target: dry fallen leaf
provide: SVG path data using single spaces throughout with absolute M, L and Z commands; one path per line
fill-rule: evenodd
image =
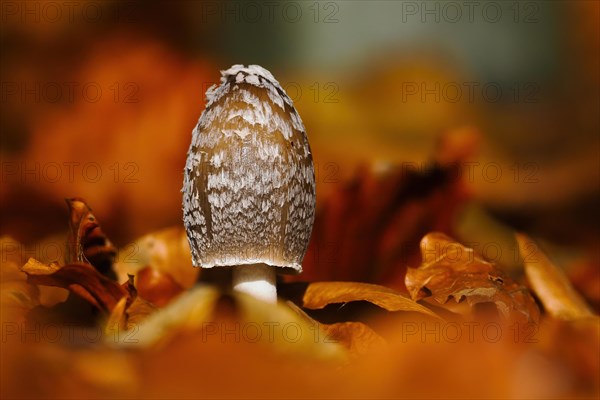
M 368 354 L 374 350 L 384 348 L 386 344 L 385 340 L 367 325 L 360 322 L 340 322 L 342 323 L 326 324 L 320 325 L 322 330 L 328 339 L 339 343 L 345 346 L 350 353 L 356 355 L 361 355 Z
M 317 359 L 336 360 L 340 361 L 345 359 L 346 353 L 339 344 L 330 339 L 321 329 L 321 325 L 283 303 L 269 304 L 242 293 L 224 294 L 215 287 L 208 285 L 199 285 L 183 293 L 166 306 L 158 310 L 139 324 L 129 328 L 136 341 L 121 341 L 123 347 L 150 348 L 167 345 L 183 334 L 194 333 L 203 337 L 205 342 L 214 343 L 230 341 L 236 343 L 244 342 L 261 344 L 271 347 L 280 354 L 300 354 Z M 117 315 L 110 319 L 110 328 L 115 329 L 122 325 L 122 319 Z M 365 333 L 365 337 L 374 342 L 373 336 L 369 336 Z M 354 337 L 349 333 L 345 333 L 349 338 Z M 331 328 L 334 333 L 336 328 Z
M 338 343 L 346 349 L 349 355 L 353 357 L 366 355 L 373 351 L 380 349 L 385 348 L 386 343 L 385 339 L 364 323 L 356 321 L 350 321 L 330 323 L 322 323 L 313 318 L 292 301 L 286 301 L 285 304 L 298 314 L 301 318 L 314 328 L 313 332 L 323 336 L 325 342 L 331 342 Z
M 109 337 L 119 337 L 119 336 L 135 330 L 139 324 L 156 311 L 157 309 L 155 305 L 138 296 L 133 301 L 130 305 L 127 301 L 129 299 L 126 297 L 121 298 L 111 312 L 104 324 L 104 333 Z
M 114 309 L 118 302 L 124 297 L 128 299 L 128 303 L 132 301 L 135 297 L 134 286 L 128 281 L 123 286 L 102 275 L 89 264 L 78 263 L 61 266 L 54 264 L 46 265 L 34 259 L 31 259 L 20 269 L 26 273 L 28 282 L 32 284 L 39 285 L 55 286 L 64 288 L 84 299 L 91 304 L 97 309 L 103 312 L 109 312 Z
M 558 267 L 552 263 L 544 253 L 531 238 L 524 234 L 516 234 L 520 252 L 523 258 L 525 267 L 525 273 L 530 284 L 533 290 L 544 306 L 545 311 L 556 318 L 566 320 L 574 320 L 590 318 L 595 316 L 595 315 L 579 294 L 575 291 L 564 272 Z
M 61 363 L 60 373 L 50 374 L 55 379 L 50 383 L 34 380 L 41 388 L 37 394 L 56 393 L 128 394 L 132 397 L 170 393 L 222 394 L 231 379 L 244 383 L 244 393 L 264 397 L 275 393 L 280 397 L 290 389 L 284 378 L 292 372 L 309 395 L 373 393 L 395 398 L 407 390 L 438 394 L 439 388 L 423 389 L 432 365 L 442 365 L 449 360 L 452 367 L 439 367 L 436 373 L 452 382 L 441 383 L 441 388 L 473 389 L 462 393 L 471 397 L 489 393 L 549 395 L 556 393 L 575 393 L 574 388 L 590 385 L 583 395 L 597 390 L 598 386 L 593 374 L 600 367 L 586 351 L 599 330 L 588 324 L 581 328 L 569 326 L 566 334 L 585 339 L 574 356 L 567 350 L 556 353 L 551 350 L 565 341 L 561 335 L 543 336 L 542 348 L 534 348 L 538 336 L 528 336 L 519 342 L 514 336 L 538 331 L 514 331 L 498 324 L 494 329 L 506 330 L 499 343 L 486 341 L 487 336 L 479 337 L 472 344 L 464 331 L 460 343 L 439 341 L 447 331 L 440 307 L 427 308 L 416 300 L 429 296 L 446 308 L 449 297 L 468 304 L 493 303 L 506 316 L 536 321 L 538 311 L 528 291 L 469 249 L 440 234 L 430 234 L 423 238 L 421 249 L 424 264 L 418 269 L 409 269 L 407 284 L 411 297 L 388 287 L 358 282 L 279 283 L 278 289 L 282 298 L 288 297 L 296 303 L 266 304 L 244 294 L 232 293 L 217 286 L 196 283 L 197 270 L 191 267 L 182 228 L 150 234 L 138 241 L 130 271 L 136 273 L 136 288 L 130 275 L 124 286 L 102 275 L 89 263 L 47 264 L 31 259 L 21 268 L 27 275 L 26 285 L 35 289 L 35 284 L 62 286 L 103 312 L 103 318 L 86 327 L 91 333 L 95 327 L 101 333 L 87 356 L 73 348 L 52 343 L 13 352 L 9 362 L 21 371 L 36 371 L 43 375 L 51 364 L 43 352 L 53 353 Z M 352 320 L 344 310 L 361 308 L 369 314 L 368 323 Z M 3 270 L 2 276 L 23 280 L 22 272 Z M 330 313 L 328 324 L 312 318 L 318 312 Z M 550 387 L 539 386 L 548 377 L 559 383 Z M 30 365 L 23 357 L 38 360 L 45 365 Z M 502 365 L 494 369 L 481 368 L 492 361 Z M 557 374 L 558 368 L 567 368 L 571 375 Z M 12 375 L 2 375 L 3 383 L 12 381 Z M 187 382 L 194 376 L 203 376 L 202 381 Z M 469 386 L 468 379 L 478 380 L 478 386 Z M 526 370 L 514 372 L 508 366 L 516 366 Z M 67 361 L 76 364 L 78 368 L 66 368 Z M 455 322 L 450 322 L 452 329 L 463 329 Z M 219 378 L 221 371 L 227 371 L 227 378 Z M 263 386 L 275 376 L 277 382 Z M 311 387 L 320 384 L 318 392 Z M 481 354 L 488 354 L 482 363 Z M 463 381 L 466 370 L 469 378 Z
M 81 199 L 67 199 L 70 210 L 70 227 L 67 243 L 67 255 L 65 259 L 73 262 L 61 266 L 54 262 L 46 264 L 31 258 L 20 268 L 27 284 L 38 290 L 38 286 L 66 289 L 70 294 L 67 298 L 48 307 L 37 301 L 27 308 L 27 319 L 34 323 L 51 323 L 64 322 L 96 325 L 96 310 L 109 315 L 109 326 L 115 325 L 115 321 L 126 327 L 131 313 L 135 313 L 137 319 L 142 319 L 148 313 L 152 311 L 150 307 L 138 307 L 143 301 L 134 302 L 138 297 L 133 281 L 133 276 L 129 276 L 123 285 L 118 285 L 113 267 L 116 250 L 102 231 L 88 205 Z M 136 307 L 132 310 L 127 309 L 135 303 Z
M 427 308 L 393 289 L 378 285 L 356 282 L 318 282 L 310 283 L 295 282 L 279 285 L 280 296 L 290 298 L 289 305 L 313 324 L 318 326 L 328 339 L 338 342 L 353 356 L 361 356 L 381 348 L 387 342 L 369 325 L 373 322 L 370 318 L 379 313 L 375 309 L 390 312 L 418 313 L 424 316 L 440 320 L 438 316 Z M 373 305 L 371 309 L 362 307 L 363 303 L 369 303 Z M 326 310 L 331 305 L 340 306 Z M 369 322 L 355 320 L 364 318 Z M 323 310 L 319 312 L 314 310 Z
M 161 274 L 167 274 L 179 285 L 184 288 L 190 288 L 197 280 L 200 272 L 200 268 L 193 268 L 191 261 L 191 255 L 186 233 L 183 227 L 172 227 L 148 234 L 126 245 L 119 252 L 115 268 L 121 281 L 129 274 L 136 274 L 144 268 L 149 267 Z
M 40 294 L 37 286 L 30 284 L 27 280 L 27 276 L 20 269 L 22 265 L 21 254 L 22 245 L 11 238 L 5 236 L 0 239 L 0 256 L 3 260 L 0 264 L 0 314 L 2 322 L 15 321 L 22 320 L 27 312 L 38 305 L 40 300 Z
M 137 274 L 136 281 L 136 287 L 140 296 L 146 300 L 159 307 L 161 307 L 167 304 L 185 289 L 173 279 L 170 274 L 157 270 L 151 267 L 142 268 Z
M 493 303 L 502 316 L 508 319 L 514 319 L 530 323 L 539 321 L 539 310 L 534 300 L 527 289 L 517 283 L 497 268 L 474 253 L 473 249 L 464 246 L 441 233 L 430 233 L 421 240 L 422 264 L 419 268 L 409 268 L 406 277 L 406 285 L 413 299 L 418 300 L 431 297 L 438 303 L 443 305 L 452 297 L 458 303 L 466 299 L 467 303 L 471 306 L 488 303 Z
M 432 311 L 397 291 L 383 286 L 357 282 L 315 282 L 307 284 L 299 283 L 293 283 L 281 285 L 284 293 L 291 294 L 300 307 L 312 310 L 321 309 L 331 304 L 341 304 L 360 301 L 366 301 L 388 311 L 399 311 L 416 312 L 435 317 L 438 317 Z
M 452 232 L 454 217 L 467 198 L 460 179 L 459 162 L 443 165 L 433 163 L 426 168 L 417 167 L 413 164 L 408 168 L 404 165 L 361 166 L 350 181 L 339 183 L 330 195 L 318 205 L 310 243 L 303 264 L 303 273 L 297 280 L 320 281 L 353 281 L 379 283 L 398 289 L 404 288 L 405 267 L 418 259 L 418 243 L 422 236 L 433 230 Z
M 69 230 L 67 241 L 67 256 L 65 260 L 67 264 L 76 263 L 85 263 L 94 266 L 99 272 L 108 277 L 116 280 L 116 275 L 113 269 L 113 265 L 116 255 L 116 249 L 101 229 L 95 216 L 92 214 L 91 209 L 83 199 L 78 198 L 66 199 L 70 211 Z

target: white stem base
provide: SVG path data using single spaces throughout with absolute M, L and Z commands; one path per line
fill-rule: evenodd
M 233 290 L 246 293 L 260 300 L 270 303 L 277 303 L 276 280 L 276 267 L 263 264 L 252 264 L 250 265 L 241 265 L 233 267 Z

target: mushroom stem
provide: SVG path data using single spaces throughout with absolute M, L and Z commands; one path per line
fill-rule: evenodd
M 276 267 L 263 264 L 238 265 L 233 268 L 233 290 L 246 293 L 260 300 L 270 303 L 277 303 L 276 280 Z

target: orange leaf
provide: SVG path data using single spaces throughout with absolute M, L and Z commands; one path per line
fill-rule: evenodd
M 358 322 L 343 322 L 331 324 L 320 324 L 322 331 L 328 336 L 326 337 L 341 344 L 349 350 L 352 355 L 362 355 L 367 354 L 374 349 L 383 347 L 387 344 L 384 339 L 364 323 Z
M 159 307 L 166 305 L 176 296 L 184 290 L 169 274 L 157 270 L 150 267 L 146 267 L 139 271 L 137 275 L 137 288 L 140 296 Z
M 184 288 L 191 288 L 196 282 L 201 269 L 192 267 L 191 256 L 186 232 L 181 226 L 168 228 L 147 234 L 120 249 L 118 260 L 115 267 L 119 276 L 124 277 L 128 274 L 137 274 L 142 268 L 149 267 L 163 274 L 167 274 L 180 286 Z
M 594 316 L 594 314 L 579 294 L 575 291 L 564 272 L 550 261 L 544 253 L 531 238 L 523 234 L 516 234 L 520 252 L 524 261 L 526 276 L 536 294 L 543 304 L 545 309 L 548 313 L 556 318 L 567 320 L 575 320 L 589 318 Z
M 40 262 L 30 257 L 29 261 L 20 269 L 28 275 L 27 281 L 32 284 L 61 287 L 67 289 L 71 292 L 81 297 L 101 311 L 106 312 L 112 311 L 122 297 L 128 297 L 127 303 L 131 302 L 135 296 L 132 284 L 129 282 L 122 286 L 110 279 L 102 275 L 89 264 L 78 263 L 70 264 L 60 267 L 55 264 L 47 265 Z
M 310 243 L 303 264 L 303 276 L 290 280 L 327 281 L 354 281 L 378 283 L 403 290 L 406 266 L 419 260 L 418 244 L 423 235 L 431 231 L 452 232 L 457 213 L 463 206 L 469 195 L 461 179 L 460 167 L 462 158 L 467 156 L 478 133 L 459 134 L 464 143 L 453 144 L 449 138 L 442 143 L 438 157 L 443 163 L 432 162 L 426 169 L 413 163 L 360 165 L 350 180 L 333 186 L 331 193 L 319 201 Z M 455 138 L 454 132 L 450 137 Z
M 116 275 L 113 269 L 113 265 L 116 255 L 116 249 L 101 229 L 96 217 L 92 214 L 91 209 L 82 198 L 72 198 L 66 200 L 70 210 L 70 216 L 69 231 L 67 241 L 67 256 L 65 260 L 67 264 L 76 263 L 85 263 L 93 265 L 102 274 L 116 280 Z
M 475 255 L 473 249 L 464 246 L 441 233 L 430 233 L 421 240 L 421 248 L 423 263 L 419 268 L 409 268 L 406 277 L 406 285 L 413 299 L 418 300 L 431 296 L 438 304 L 445 304 L 452 296 L 457 303 L 466 299 L 470 306 L 481 303 L 494 303 L 498 311 L 505 317 L 525 318 L 529 322 L 537 322 L 539 315 L 539 310 L 534 300 L 527 289 L 512 280 L 492 264 Z
M 356 282 L 314 282 L 307 285 L 302 296 L 302 307 L 314 310 L 323 308 L 330 304 L 335 304 L 359 301 L 366 301 L 382 308 L 388 311 L 402 311 L 417 312 L 437 317 L 432 311 L 413 300 L 392 289 L 378 285 Z M 295 284 L 288 284 L 287 291 L 291 291 L 289 287 Z
M 0 256 L 3 260 L 0 264 L 0 319 L 2 322 L 22 320 L 28 311 L 40 304 L 40 293 L 38 287 L 27 282 L 27 277 L 20 269 L 22 262 L 21 257 L 22 253 L 20 250 L 23 246 L 8 236 L 0 237 Z

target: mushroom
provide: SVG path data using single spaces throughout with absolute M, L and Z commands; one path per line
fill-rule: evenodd
M 313 160 L 304 126 L 291 100 L 271 73 L 258 65 L 235 65 L 221 73 L 221 86 L 214 85 L 206 91 L 206 107 L 193 131 L 184 173 L 183 196 L 183 218 L 191 250 L 193 265 L 201 268 L 232 267 L 233 290 L 247 293 L 266 302 L 276 302 L 276 273 L 301 273 L 301 264 L 307 249 L 314 221 L 316 197 Z

